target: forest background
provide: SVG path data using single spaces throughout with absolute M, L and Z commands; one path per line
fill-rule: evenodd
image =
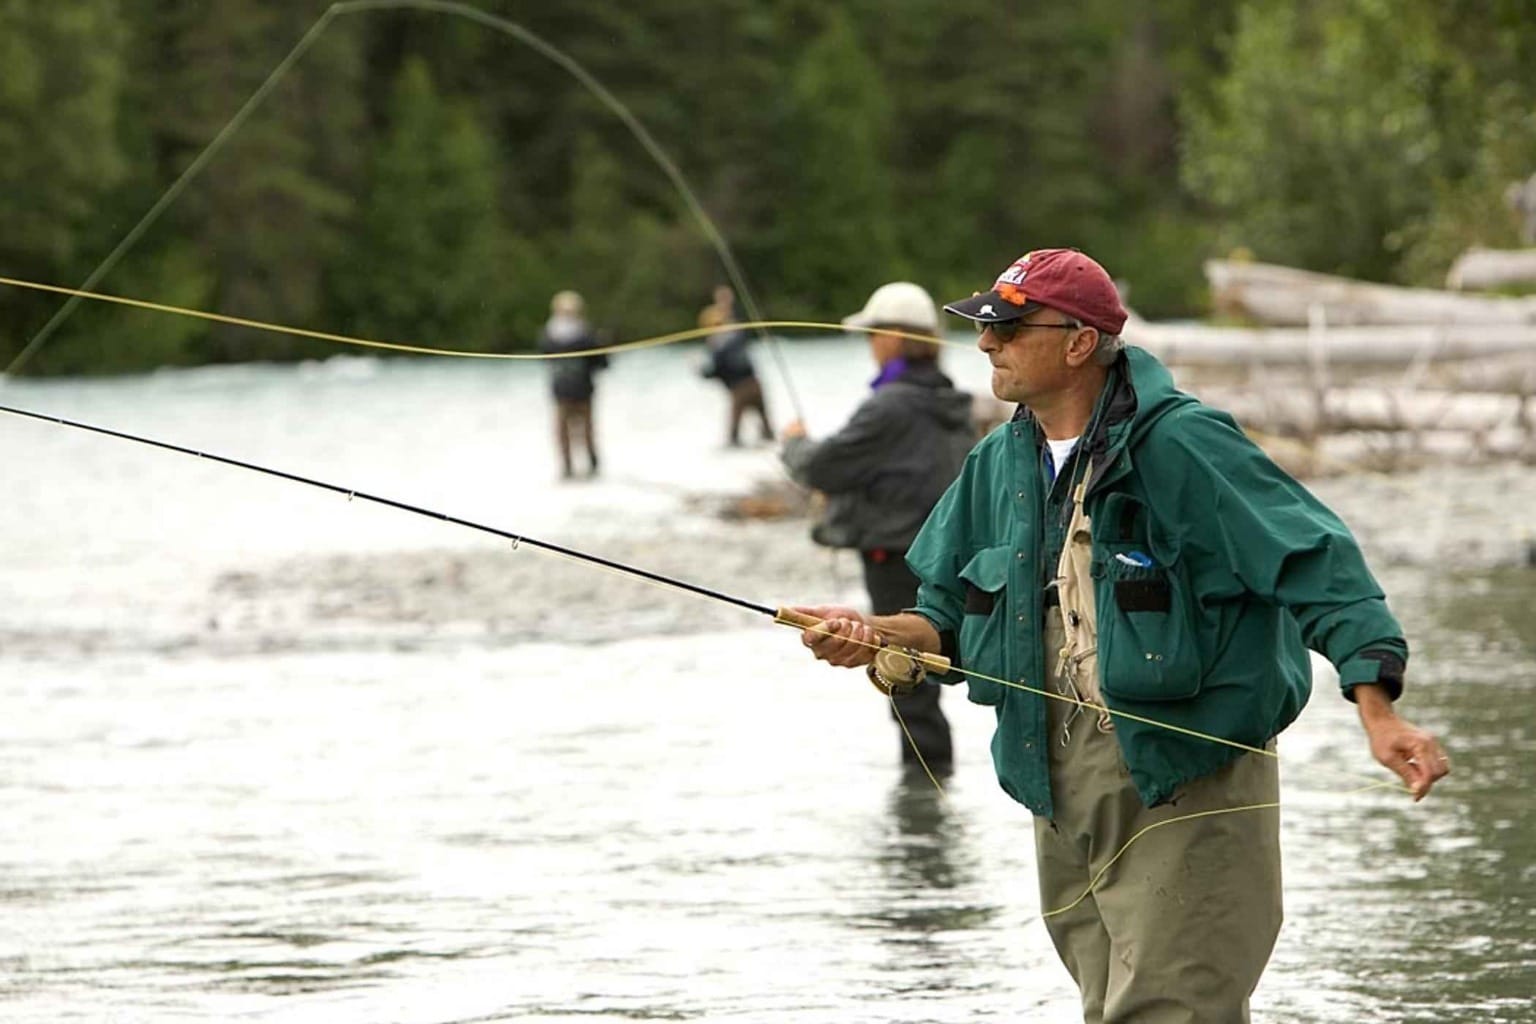
M 837 319 L 887 279 L 913 278 L 943 296 L 969 294 L 1027 248 L 1068 244 L 1092 252 L 1127 286 L 1129 303 L 1148 318 L 1187 317 L 1205 313 L 1204 258 L 1243 249 L 1260 259 L 1374 280 L 1435 285 L 1467 245 L 1518 245 L 1503 188 L 1536 170 L 1536 0 L 1083 0 L 1070 4 L 927 0 L 564 0 L 484 2 L 480 10 L 516 22 L 571 55 L 633 111 L 680 168 L 734 251 L 761 310 L 775 318 Z M 624 339 L 688 327 L 725 270 L 677 191 L 619 119 L 563 69 L 513 38 L 464 18 L 407 9 L 339 16 L 97 290 L 243 317 L 401 342 L 488 351 L 529 348 L 556 289 L 582 290 L 593 318 Z M 77 286 L 188 166 L 328 7 L 319 0 L 0 0 L 0 275 Z M 27 364 L 28 374 L 108 373 L 168 365 L 311 358 L 336 349 L 294 337 L 86 302 Z M 9 363 L 60 306 L 61 298 L 0 285 L 0 367 Z

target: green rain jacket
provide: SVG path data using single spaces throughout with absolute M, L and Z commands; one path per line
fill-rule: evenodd
M 1347 526 L 1246 438 L 1232 418 L 1175 389 L 1169 371 L 1146 351 L 1129 346 L 1112 370 L 1085 438 L 1052 487 L 1042 465 L 1042 435 L 1026 408 L 981 441 L 914 541 L 906 560 L 921 580 L 916 611 L 933 623 L 958 669 L 946 682 L 967 681 L 971 701 L 996 707 L 993 761 L 1003 789 L 1038 815 L 1052 816 L 1044 700 L 1041 695 L 972 676 L 967 671 L 1045 689 L 1048 682 L 1043 630 L 1045 598 L 1068 520 L 1074 470 L 1080 480 L 1085 448 L 1094 465 L 1085 498 L 1091 522 L 1101 691 L 1108 708 L 1259 748 L 1296 718 L 1311 692 L 1308 646 L 1336 665 L 1346 697 L 1359 682 L 1379 682 L 1397 697 L 1408 650 L 1401 631 Z M 1167 801 L 1187 781 L 1209 774 L 1244 752 L 1239 748 L 1117 716 L 1115 734 L 1139 796 L 1148 807 Z

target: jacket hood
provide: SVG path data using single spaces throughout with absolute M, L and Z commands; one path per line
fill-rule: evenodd
M 939 425 L 947 429 L 971 428 L 973 414 L 972 398 L 970 394 L 956 389 L 951 379 L 941 371 L 933 361 L 922 360 L 910 363 L 898 378 L 885 387 L 903 384 L 929 392 L 922 407 Z
M 1177 389 L 1172 374 L 1167 367 L 1145 350 L 1134 346 L 1127 346 L 1116 366 L 1120 374 L 1120 386 L 1129 391 L 1133 405 L 1129 412 L 1130 426 L 1126 441 L 1134 444 L 1155 423 L 1170 412 L 1197 401 L 1194 397 Z M 1115 394 L 1112 398 L 1112 404 L 1124 400 Z M 1112 425 L 1117 419 L 1112 413 L 1108 420 Z
M 1089 483 L 1090 492 L 1111 476 L 1124 472 L 1125 460 L 1113 457 L 1118 453 L 1136 447 L 1157 422 L 1174 411 L 1197 401 L 1194 397 L 1178 390 L 1168 369 L 1145 349 L 1127 345 L 1118 361 L 1114 364 L 1094 416 L 1102 424 L 1092 428 L 1088 449 L 1096 459 L 1096 467 Z

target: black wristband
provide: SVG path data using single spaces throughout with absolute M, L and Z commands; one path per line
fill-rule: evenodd
M 1377 649 L 1360 652 L 1357 656 L 1363 660 L 1374 661 L 1379 665 L 1375 683 L 1384 687 L 1392 701 L 1396 701 L 1402 693 L 1404 686 L 1405 663 L 1401 656 L 1390 650 Z

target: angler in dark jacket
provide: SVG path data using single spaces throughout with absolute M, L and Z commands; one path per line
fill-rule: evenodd
M 1046 929 L 1081 992 L 1084 1020 L 1093 1024 L 1249 1020 L 1248 1002 L 1271 953 L 1281 922 L 1279 791 L 1275 738 L 1298 714 L 1312 687 L 1308 648 L 1334 663 L 1344 695 L 1356 704 L 1373 755 L 1421 799 L 1450 768 L 1437 739 L 1395 714 L 1408 652 L 1402 632 L 1345 524 L 1244 436 L 1230 417 L 1175 389 L 1166 367 L 1118 337 L 1127 315 L 1104 268 L 1078 251 L 1054 249 L 1031 252 L 1006 269 L 989 291 L 945 308 L 976 323 L 997 397 L 1020 403 L 1018 414 L 982 440 L 913 543 L 907 560 L 923 583 L 912 613 L 872 618 L 838 606 L 798 609 L 824 621 L 803 636 L 818 658 L 840 665 L 866 665 L 874 641 L 956 656 L 974 700 L 997 710 L 992 755 L 1002 788 L 1033 812 L 1037 868 Z
M 707 353 L 700 372 L 707 379 L 717 379 L 729 394 L 727 444 L 737 448 L 741 443 L 741 423 L 750 412 L 758 419 L 760 441 L 772 441 L 774 434 L 766 408 L 764 392 L 749 351 L 750 337 L 746 329 L 729 327 L 739 322 L 736 310 L 734 292 L 729 286 L 721 285 L 715 289 L 712 304 L 701 310 L 698 318 L 700 327 L 722 329 L 713 331 L 706 338 Z
M 551 390 L 556 403 L 556 437 L 563 477 L 569 479 L 574 475 L 572 445 L 580 444 L 586 448 L 589 475 L 597 475 L 599 462 L 593 427 L 592 407 L 595 390 L 594 375 L 608 365 L 607 354 L 580 356 L 574 354 L 600 347 L 600 341 L 584 317 L 584 301 L 575 291 L 561 291 L 551 299 L 551 315 L 538 337 L 540 352 L 563 357 L 551 360 Z
M 826 513 L 812 533 L 821 545 L 858 550 L 873 614 L 891 614 L 915 605 L 918 581 L 906 564 L 905 553 L 919 529 L 960 468 L 975 439 L 969 395 L 956 389 L 938 367 L 937 310 L 929 294 L 915 283 L 895 282 L 876 289 L 862 311 L 844 319 L 844 325 L 867 331 L 872 354 L 879 368 L 872 392 L 840 430 L 824 440 L 812 441 L 798 421 L 785 426 L 781 457 L 793 480 L 827 495 Z M 902 698 L 891 714 L 905 727 L 902 736 L 903 761 L 914 764 L 918 756 L 931 770 L 948 770 L 953 758 L 950 729 L 939 703 L 940 687 L 931 681 Z

